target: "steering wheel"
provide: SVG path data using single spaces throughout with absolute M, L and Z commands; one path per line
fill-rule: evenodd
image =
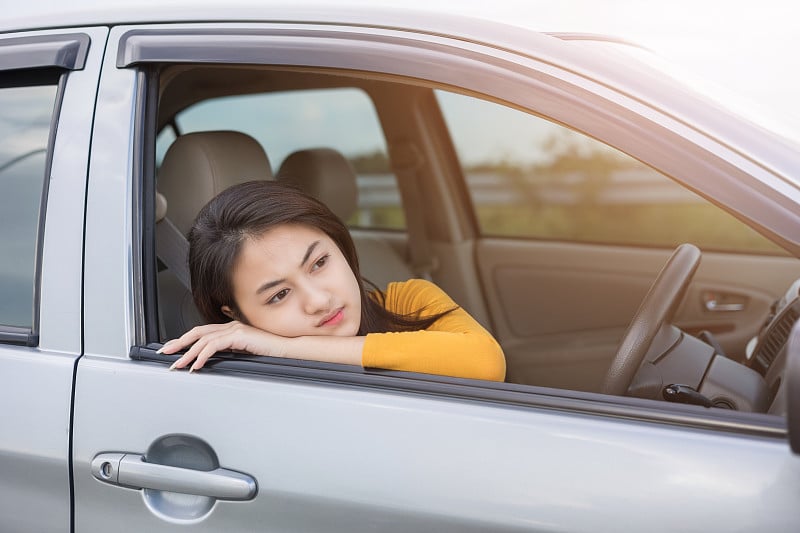
M 701 253 L 697 247 L 691 244 L 681 244 L 675 250 L 654 281 L 627 329 L 619 348 L 607 372 L 603 385 L 602 392 L 606 394 L 621 395 L 625 394 L 642 362 L 656 335 L 665 322 L 671 322 L 695 272 L 700 263 Z

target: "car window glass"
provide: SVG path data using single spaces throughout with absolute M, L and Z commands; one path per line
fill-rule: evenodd
M 244 95 L 210 99 L 192 106 L 177 115 L 175 122 L 181 134 L 199 131 L 220 130 L 233 130 L 245 133 L 255 138 L 265 150 L 275 173 L 284 159 L 296 150 L 323 147 L 332 148 L 340 152 L 349 160 L 357 174 L 358 198 L 357 210 L 347 222 L 351 226 L 381 229 L 404 229 L 405 222 L 395 178 L 389 167 L 386 144 L 376 112 L 368 95 L 357 88 L 337 88 Z M 165 128 L 158 140 L 158 146 L 164 151 L 174 133 L 170 128 Z
M 172 125 L 168 125 L 163 128 L 157 137 L 156 142 L 156 163 L 160 166 L 169 147 L 176 139 L 176 133 Z
M 600 142 L 537 116 L 491 102 L 438 90 L 437 97 L 449 128 L 468 186 L 482 234 L 492 236 L 552 239 L 613 244 L 673 247 L 683 242 L 691 242 L 707 250 L 780 253 L 779 248 L 730 215 L 646 165 Z
M 0 174 L 0 247 L 4 251 L 0 256 L 0 324 L 4 325 L 29 328 L 33 326 L 35 266 L 40 215 L 40 207 L 45 177 L 47 150 L 52 116 L 57 90 L 56 85 L 19 86 L 2 85 L 7 80 L 0 80 Z

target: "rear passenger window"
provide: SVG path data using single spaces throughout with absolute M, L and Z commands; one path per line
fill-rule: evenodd
M 346 222 L 353 227 L 383 229 L 405 229 L 405 223 L 400 196 L 395 177 L 390 168 L 385 139 L 371 99 L 364 91 L 354 88 L 334 88 L 251 94 L 209 99 L 196 104 L 177 114 L 173 126 L 165 128 L 158 139 L 159 154 L 164 152 L 177 130 L 178 134 L 215 130 L 233 130 L 248 134 L 259 141 L 267 154 L 275 174 L 286 157 L 297 150 L 322 147 L 335 149 L 347 158 L 356 171 L 359 196 L 356 213 Z
M 706 250 L 783 254 L 781 249 L 732 216 L 658 172 L 627 155 L 598 141 L 543 118 L 498 104 L 438 90 L 437 96 L 458 154 L 482 233 L 487 236 L 547 239 L 607 244 L 673 247 L 683 242 L 691 242 Z
M 23 76 L 18 73 L 4 73 L 0 79 L 0 250 L 0 325 L 27 328 L 32 328 L 34 324 L 37 254 L 43 202 L 48 144 L 57 89 L 57 76 L 45 74 Z

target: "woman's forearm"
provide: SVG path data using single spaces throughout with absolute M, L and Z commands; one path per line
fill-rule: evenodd
M 356 365 L 361 365 L 364 337 L 307 336 L 291 338 L 278 336 L 236 321 L 223 324 L 212 324 L 196 327 L 179 338 L 167 342 L 158 352 L 171 355 L 189 346 L 186 353 L 173 363 L 170 369 L 183 368 L 191 364 L 190 370 L 199 370 L 211 356 L 220 351 L 240 351 L 248 354 L 311 360 Z
M 362 354 L 365 338 L 364 336 L 348 337 L 326 336 L 301 336 L 303 337 L 287 338 L 282 345 L 282 353 L 275 355 L 288 358 L 312 360 L 316 361 L 356 365 L 362 366 Z

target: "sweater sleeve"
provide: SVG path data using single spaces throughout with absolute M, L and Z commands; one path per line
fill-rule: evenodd
M 366 336 L 362 354 L 362 366 L 369 367 L 417 372 L 485 380 L 504 381 L 506 368 L 504 355 L 500 346 L 490 333 L 486 330 L 437 286 L 427 281 L 415 279 L 400 283 L 391 283 L 386 291 L 384 304 L 387 309 L 397 314 L 412 314 L 418 312 L 422 318 L 454 308 L 456 309 L 440 318 L 426 330 L 406 332 L 372 333 Z

